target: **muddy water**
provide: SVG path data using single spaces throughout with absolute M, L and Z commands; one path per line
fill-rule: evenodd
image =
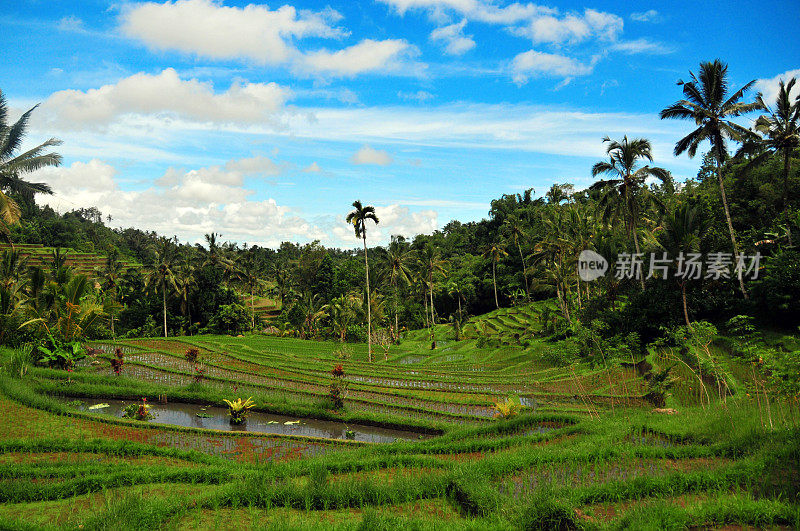
M 195 404 L 177 403 L 151 404 L 150 412 L 156 417 L 148 421 L 152 423 L 229 431 L 318 437 L 332 439 L 346 439 L 346 433 L 348 429 L 354 432 L 353 440 L 378 443 L 389 443 L 399 440 L 415 440 L 428 437 L 417 432 L 305 418 L 299 418 L 252 411 L 244 425 L 231 425 L 226 409 L 221 407 L 206 407 Z M 102 413 L 122 417 L 124 407 L 134 402 L 110 399 L 83 399 L 77 409 L 91 413 Z M 109 407 L 90 410 L 89 406 L 106 403 Z

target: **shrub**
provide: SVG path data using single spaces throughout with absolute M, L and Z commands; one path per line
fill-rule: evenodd
M 134 420 L 145 421 L 155 417 L 150 411 L 150 407 L 147 403 L 147 399 L 143 396 L 141 404 L 131 404 L 125 407 L 123 411 L 123 416 Z
M 115 348 L 115 357 L 110 361 L 113 372 L 118 376 L 120 375 L 122 368 L 124 364 L 124 354 L 121 348 Z
M 186 351 L 185 356 L 186 360 L 191 363 L 196 363 L 199 359 L 200 352 L 198 348 L 192 347 Z
M 494 407 L 496 411 L 495 416 L 496 418 L 509 419 L 515 417 L 520 413 L 524 406 L 523 406 L 519 397 L 515 395 L 511 395 L 502 401 L 497 401 Z
M 70 369 L 74 366 L 75 362 L 85 357 L 85 350 L 80 341 L 75 340 L 70 342 L 66 342 L 50 335 L 44 342 L 37 347 L 39 358 L 39 363 L 55 368 L 64 369 Z
M 251 319 L 250 311 L 240 304 L 233 304 L 221 305 L 218 310 L 212 317 L 208 326 L 208 332 L 216 333 L 236 334 L 250 329 Z
M 328 399 L 333 409 L 341 409 L 344 405 L 344 400 L 347 388 L 347 383 L 343 381 L 345 374 L 342 364 L 338 364 L 332 369 L 331 373 L 333 377 L 333 380 L 329 386 Z
M 800 313 L 800 252 L 796 251 L 785 250 L 778 252 L 766 261 L 761 275 L 753 289 L 753 298 L 758 302 L 761 312 L 771 321 L 786 325 L 796 324 L 797 317 Z
M 230 417 L 230 424 L 241 424 L 245 422 L 251 408 L 255 406 L 255 403 L 252 399 L 252 397 L 248 397 L 245 401 L 241 398 L 231 401 L 224 399 L 224 401 L 228 406 L 228 413 Z

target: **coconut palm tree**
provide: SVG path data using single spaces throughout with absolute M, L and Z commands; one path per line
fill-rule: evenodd
M 371 317 L 371 294 L 369 282 L 369 270 L 368 255 L 366 243 L 366 222 L 371 219 L 375 224 L 379 224 L 379 220 L 375 213 L 374 206 L 363 206 L 359 199 L 353 202 L 354 210 L 349 213 L 346 218 L 346 222 L 353 225 L 356 237 L 362 239 L 364 248 L 365 260 L 366 290 L 367 309 L 368 333 L 368 358 L 371 363 L 372 360 Z
M 567 321 L 571 322 L 569 310 L 569 279 L 575 277 L 577 268 L 570 270 L 571 258 L 577 258 L 574 248 L 574 243 L 567 238 L 569 234 L 565 229 L 567 224 L 565 210 L 558 208 L 550 208 L 543 213 L 542 220 L 543 231 L 538 241 L 534 247 L 534 252 L 531 257 L 540 268 L 545 284 L 553 286 L 563 315 Z
M 655 232 L 657 238 L 656 243 L 666 251 L 668 256 L 673 257 L 685 256 L 689 253 L 698 251 L 700 247 L 701 235 L 706 231 L 706 225 L 698 214 L 698 209 L 684 203 L 676 205 L 665 217 L 661 227 L 657 228 Z M 674 270 L 673 275 L 681 290 L 684 319 L 688 328 L 692 328 L 690 322 L 687 305 L 686 290 L 688 280 L 685 276 L 678 276 Z
M 167 309 L 166 300 L 168 291 L 173 292 L 177 291 L 176 278 L 174 271 L 175 265 L 175 254 L 172 242 L 165 238 L 160 238 L 158 249 L 154 253 L 155 257 L 151 266 L 146 272 L 145 281 L 145 286 L 147 290 L 157 293 L 160 292 L 162 296 L 164 337 L 168 337 L 167 322 Z
M 247 252 L 239 255 L 233 265 L 232 271 L 232 275 L 237 283 L 248 292 L 250 296 L 251 316 L 251 330 L 255 328 L 255 309 L 254 302 L 255 292 L 263 286 L 263 282 L 260 277 L 258 269 L 258 264 L 251 252 Z
M 602 141 L 607 144 L 606 150 L 610 160 L 596 163 L 592 168 L 592 175 L 609 174 L 611 179 L 601 180 L 592 185 L 591 189 L 600 190 L 604 192 L 598 204 L 605 222 L 609 222 L 612 218 L 623 217 L 628 235 L 632 236 L 636 253 L 640 254 L 640 249 L 637 231 L 642 200 L 652 200 L 652 195 L 647 192 L 646 180 L 650 177 L 655 177 L 663 181 L 668 179 L 668 172 L 662 168 L 646 166 L 639 167 L 639 162 L 644 159 L 652 161 L 651 145 L 649 141 L 641 138 L 628 140 L 627 135 L 620 141 L 615 141 L 606 136 Z M 642 288 L 644 288 L 644 279 L 640 278 Z
M 768 114 L 760 116 L 756 121 L 753 128 L 759 136 L 745 143 L 737 153 L 737 157 L 744 155 L 752 156 L 745 169 L 761 164 L 772 154 L 779 154 L 783 160 L 782 208 L 784 212 L 784 216 L 788 216 L 788 179 L 791 169 L 791 155 L 800 144 L 800 95 L 792 101 L 791 94 L 797 79 L 793 78 L 787 83 L 780 79 L 778 92 L 774 109 L 765 103 L 761 92 L 757 95 L 756 100 Z M 789 232 L 791 246 L 791 231 Z
M 338 334 L 341 342 L 346 341 L 347 332 L 352 322 L 360 312 L 360 301 L 359 297 L 352 295 L 342 295 L 334 299 L 328 304 L 326 309 L 332 325 L 333 330 Z
M 107 258 L 105 265 L 101 268 L 97 267 L 96 272 L 102 281 L 101 286 L 104 292 L 109 298 L 109 303 L 114 310 L 118 310 L 119 286 L 124 272 L 124 268 L 122 264 L 118 259 L 118 254 L 115 249 Z M 116 311 L 110 312 L 110 320 L 112 337 L 116 338 L 115 331 L 115 320 L 114 315 Z
M 435 327 L 435 310 L 433 296 L 435 277 L 438 274 L 445 274 L 445 269 L 446 261 L 442 259 L 436 248 L 429 242 L 418 252 L 418 257 L 419 269 L 423 276 L 425 283 L 427 284 L 430 304 L 430 315 L 431 313 L 430 329 L 431 339 L 435 345 L 435 339 L 434 333 Z
M 414 258 L 414 253 L 404 244 L 396 238 L 393 237 L 387 250 L 385 269 L 386 274 L 389 278 L 389 282 L 392 288 L 394 299 L 395 326 L 394 330 L 395 340 L 399 331 L 399 284 L 410 284 L 413 273 L 411 267 L 411 263 Z
M 515 215 L 511 215 L 504 220 L 502 229 L 513 244 L 517 247 L 523 267 L 523 276 L 525 288 L 526 299 L 529 299 L 530 295 L 527 274 L 527 268 L 524 256 L 522 252 L 521 241 L 527 237 L 525 232 L 522 227 L 522 221 Z
M 13 125 L 8 125 L 8 107 L 2 91 L 0 91 L 0 232 L 8 239 L 8 226 L 18 223 L 21 214 L 18 204 L 6 194 L 10 192 L 18 193 L 24 197 L 31 197 L 36 193 L 53 194 L 51 189 L 46 183 L 34 183 L 24 180 L 20 176 L 47 166 L 59 166 L 62 159 L 60 155 L 53 152 L 45 153 L 47 148 L 61 144 L 60 140 L 53 138 L 23 153 L 15 155 L 23 140 L 28 122 L 32 113 L 38 105 L 25 112 Z
M 197 269 L 194 263 L 193 256 L 187 253 L 182 256 L 182 261 L 177 267 L 175 271 L 174 279 L 176 291 L 180 302 L 180 310 L 187 323 L 187 331 L 191 334 L 192 319 L 191 318 L 191 297 L 197 285 L 197 279 L 196 275 Z
M 685 97 L 660 112 L 661 119 L 678 119 L 693 120 L 698 127 L 676 143 L 674 154 L 677 156 L 685 152 L 693 158 L 700 144 L 705 141 L 709 141 L 716 166 L 724 212 L 728 227 L 734 255 L 738 255 L 739 251 L 733 226 L 723 179 L 722 166 L 728 155 L 726 140 L 741 142 L 752 137 L 752 133 L 747 129 L 735 123 L 731 119 L 761 108 L 762 104 L 758 102 L 746 103 L 741 101 L 745 93 L 755 84 L 754 79 L 729 96 L 728 66 L 717 58 L 713 61 L 700 63 L 699 77 L 690 71 L 691 81 L 687 82 L 679 81 Z M 749 298 L 743 282 L 741 268 L 738 272 L 739 285 L 744 298 Z
M 508 256 L 508 253 L 498 244 L 491 245 L 482 255 L 482 256 L 491 260 L 492 268 L 492 273 L 494 292 L 494 296 L 497 308 L 499 309 L 499 302 L 497 293 L 496 274 L 496 265 L 504 256 Z

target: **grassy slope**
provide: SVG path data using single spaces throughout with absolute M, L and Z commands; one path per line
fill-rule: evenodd
M 547 345 L 527 335 L 528 347 L 517 344 L 512 332 L 530 314 L 524 310 L 492 313 L 480 319 L 498 321 L 499 342 L 479 349 L 476 338 L 455 342 L 450 328 L 437 329 L 438 348 L 432 351 L 426 332 L 415 332 L 400 346 L 389 349 L 388 360 L 367 364 L 364 345 L 351 346 L 348 359 L 339 359 L 339 344 L 253 336 L 240 339 L 220 336 L 124 342 L 127 359 L 122 378 L 110 375 L 106 362 L 71 373 L 32 368 L 22 380 L 0 375 L 0 498 L 0 521 L 17 528 L 25 525 L 106 528 L 111 521 L 122 528 L 165 525 L 178 528 L 256 527 L 353 528 L 410 527 L 427 528 L 542 528 L 559 521 L 564 528 L 681 527 L 692 525 L 800 526 L 797 486 L 800 482 L 800 437 L 796 411 L 775 400 L 770 407 L 773 429 L 769 429 L 764 401 L 741 393 L 724 404 L 692 405 L 691 395 L 673 416 L 657 414 L 637 402 L 637 377 L 621 372 L 613 376 L 631 382 L 607 402 L 606 373 L 587 367 L 551 367 L 538 355 Z M 45 394 L 150 396 L 165 393 L 176 399 L 216 402 L 233 391 L 255 391 L 261 409 L 332 418 L 422 426 L 444 432 L 431 440 L 380 445 L 320 443 L 321 455 L 303 457 L 306 442 L 277 437 L 240 437 L 224 434 L 205 435 L 80 415 Z M 539 410 L 508 421 L 489 421 L 476 413 L 513 390 L 539 398 Z M 343 362 L 351 387 L 346 411 L 332 411 L 321 404 L 332 364 Z M 181 356 L 190 345 L 201 346 L 201 358 L 213 377 L 199 385 L 187 381 L 189 367 Z M 153 381 L 133 367 L 149 368 Z M 574 391 L 586 391 L 575 401 Z

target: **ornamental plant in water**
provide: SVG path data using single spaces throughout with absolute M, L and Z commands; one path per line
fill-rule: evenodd
M 248 397 L 245 401 L 241 398 L 237 398 L 236 400 L 232 401 L 225 399 L 223 400 L 228 406 L 228 413 L 230 417 L 230 424 L 241 424 L 245 422 L 250 409 L 255 406 L 255 402 L 252 399 L 252 397 Z
M 141 421 L 145 421 L 155 417 L 150 411 L 150 407 L 147 403 L 147 399 L 143 396 L 141 404 L 131 404 L 125 407 L 123 411 L 123 416 L 127 418 Z

